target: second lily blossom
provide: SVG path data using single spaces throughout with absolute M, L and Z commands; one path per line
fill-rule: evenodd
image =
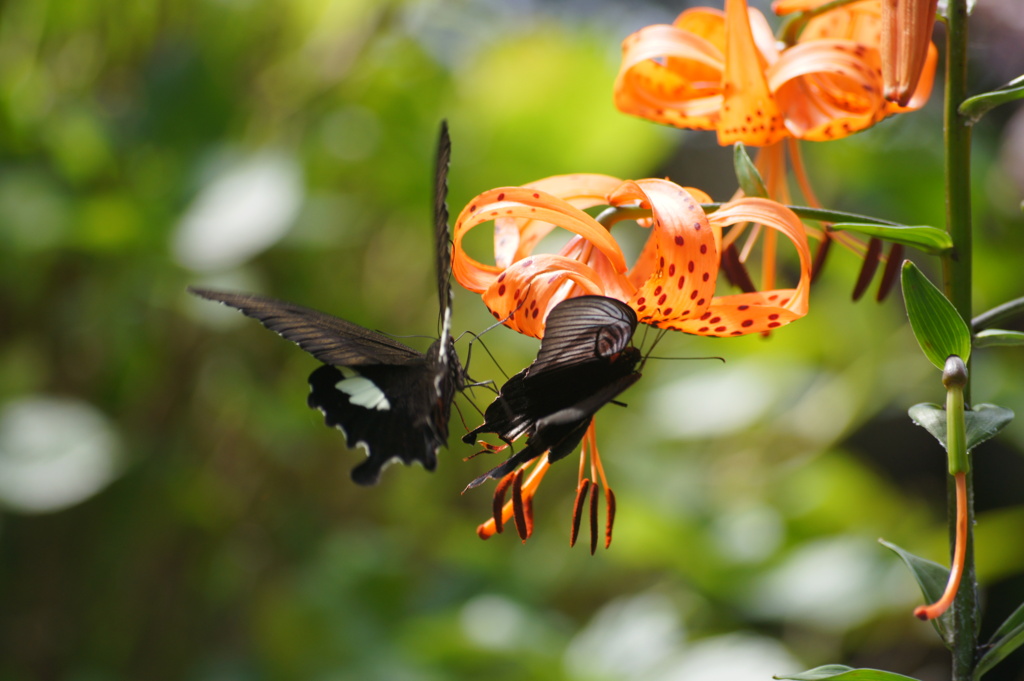
M 652 25 L 625 38 L 621 68 L 615 86 L 615 103 L 621 111 L 677 127 L 716 130 L 722 146 L 741 141 L 749 145 L 767 146 L 787 137 L 816 141 L 837 139 L 866 128 L 892 114 L 921 108 L 930 94 L 938 52 L 926 37 L 913 59 L 920 79 L 902 89 L 896 102 L 886 101 L 882 73 L 880 0 L 863 0 L 827 11 L 811 19 L 793 44 L 779 46 L 763 14 L 747 7 L 746 0 L 725 0 L 725 12 L 710 8 L 686 9 L 671 25 Z M 780 13 L 818 9 L 823 0 L 783 0 L 774 7 Z

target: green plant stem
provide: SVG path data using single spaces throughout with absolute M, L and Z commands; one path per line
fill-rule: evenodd
M 971 128 L 968 121 L 957 110 L 966 98 L 968 17 L 967 0 L 948 0 L 946 81 L 944 111 L 945 177 L 947 229 L 955 247 L 943 260 L 943 275 L 945 292 L 966 323 L 971 322 L 972 274 L 972 248 L 970 160 Z M 952 677 L 953 681 L 970 681 L 973 675 L 977 642 L 978 604 L 973 552 L 973 474 L 967 473 L 968 510 L 968 534 L 963 577 L 953 607 Z M 951 554 L 956 532 L 956 512 L 955 487 L 951 477 L 947 492 L 947 501 Z M 970 381 L 964 386 L 964 399 L 970 404 Z

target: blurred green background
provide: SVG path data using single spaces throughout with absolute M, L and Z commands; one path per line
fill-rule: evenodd
M 454 215 L 477 192 L 566 172 L 602 172 L 624 177 L 668 176 L 726 200 L 734 188 L 729 155 L 709 134 L 665 129 L 615 112 L 610 100 L 621 38 L 645 24 L 668 21 L 683 7 L 675 4 L 329 0 L 185 0 L 166 2 L 7 0 L 0 10 L 0 679 L 314 679 L 318 680 L 565 679 L 759 679 L 833 662 L 887 668 L 924 679 L 947 678 L 947 659 L 930 627 L 909 616 L 921 597 L 911 578 L 877 536 L 946 564 L 944 454 L 904 416 L 909 404 L 943 400 L 938 375 L 916 349 L 897 294 L 882 304 L 848 300 L 859 262 L 838 248 L 813 296 L 810 316 L 770 337 L 717 340 L 673 335 L 659 347 L 659 356 L 722 355 L 728 363 L 650 361 L 642 381 L 598 418 L 601 451 L 619 506 L 614 544 L 594 557 L 567 542 L 576 465 L 555 465 L 537 496 L 537 532 L 525 545 L 509 533 L 481 543 L 473 530 L 490 512 L 488 487 L 459 495 L 465 484 L 496 461 L 458 442 L 461 421 L 435 474 L 395 466 L 375 489 L 357 488 L 348 477 L 359 457 L 304 404 L 313 359 L 243 317 L 186 295 L 187 284 L 256 291 L 313 306 L 398 335 L 435 333 L 429 219 L 430 175 L 437 122 L 447 117 L 454 141 L 449 204 Z M 929 107 L 840 142 L 807 147 L 809 171 L 825 204 L 915 224 L 943 224 L 938 91 Z M 976 127 L 977 311 L 1022 294 L 1024 121 L 1010 106 Z M 977 561 L 987 610 L 984 637 L 1024 598 L 1024 427 L 1019 420 L 977 454 Z M 1024 71 L 1021 35 L 997 5 L 978 3 L 973 70 L 979 91 Z M 975 399 L 1024 411 L 1021 351 L 995 348 L 974 355 Z M 537 344 L 499 328 L 485 341 L 509 374 L 529 363 Z M 459 290 L 454 329 L 481 331 L 490 318 L 477 296 Z M 1024 679 L 1020 651 L 988 678 Z M 474 378 L 501 378 L 483 352 L 473 350 Z M 467 424 L 477 413 L 460 397 Z M 933 262 L 911 254 L 935 277 Z

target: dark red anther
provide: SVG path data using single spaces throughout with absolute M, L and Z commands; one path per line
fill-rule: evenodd
M 744 292 L 754 292 L 757 290 L 744 265 L 740 260 L 738 252 L 735 247 L 735 244 L 731 244 L 723 250 L 721 258 L 721 267 L 730 283 L 739 288 Z
M 570 547 L 574 546 L 577 540 L 582 517 L 583 506 L 586 500 L 590 485 L 589 479 L 584 478 L 579 482 L 573 508 L 573 520 L 570 538 Z
M 514 478 L 515 472 L 508 474 L 501 479 L 496 486 L 493 499 L 492 511 L 495 524 L 495 532 L 500 534 L 503 530 L 503 509 L 505 502 L 506 493 Z
M 881 239 L 873 238 L 869 240 L 867 252 L 864 257 L 864 261 L 854 289 L 852 297 L 853 301 L 858 301 L 862 296 L 868 287 L 878 266 L 882 247 Z
M 901 244 L 893 244 L 889 252 L 888 258 L 879 287 L 876 298 L 878 302 L 883 302 L 893 288 L 896 281 L 900 273 L 905 247 Z
M 818 279 L 825 263 L 833 241 L 830 231 L 827 228 L 823 230 L 823 237 L 816 252 L 812 267 L 812 275 L 811 284 L 815 283 Z
M 616 502 L 614 492 L 609 488 L 605 489 L 607 519 L 605 535 L 605 549 L 609 548 L 612 540 L 612 533 L 616 510 Z
M 524 543 L 529 536 L 529 529 L 526 518 L 522 492 L 522 486 L 523 470 L 521 469 L 514 473 L 514 477 L 512 485 L 512 495 L 513 515 L 516 528 L 520 538 Z

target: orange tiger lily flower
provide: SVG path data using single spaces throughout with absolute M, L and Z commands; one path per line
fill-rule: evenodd
M 559 301 L 576 295 L 593 294 L 614 297 L 632 306 L 641 322 L 697 335 L 732 336 L 769 331 L 806 315 L 811 268 L 810 254 L 802 223 L 787 207 L 766 199 L 742 197 L 707 215 L 699 204 L 711 202 L 705 193 L 660 179 L 625 181 L 604 175 L 580 175 L 556 176 L 521 187 L 496 188 L 478 195 L 461 211 L 453 231 L 453 274 L 461 286 L 480 294 L 494 316 L 518 332 L 541 338 L 547 313 Z M 800 261 L 800 279 L 795 287 L 716 296 L 724 227 L 750 222 L 785 236 L 793 245 Z M 637 221 L 651 231 L 645 246 L 631 269 L 609 229 L 582 210 L 602 205 L 615 209 L 638 209 L 651 212 Z M 495 265 L 481 263 L 464 252 L 464 237 L 471 228 L 493 221 L 495 226 Z M 538 241 L 557 226 L 576 234 L 557 254 L 533 253 Z
M 462 286 L 480 294 L 494 316 L 512 329 L 533 337 L 542 337 L 548 312 L 565 298 L 592 293 L 617 298 L 634 309 L 640 322 L 697 335 L 727 337 L 771 331 L 807 314 L 812 260 L 801 222 L 787 207 L 768 199 L 738 198 L 707 214 L 700 204 L 712 202 L 704 192 L 660 179 L 623 180 L 605 175 L 580 174 L 551 177 L 520 187 L 495 188 L 476 196 L 460 213 L 453 230 L 453 275 Z M 722 232 L 728 226 L 751 223 L 791 241 L 800 261 L 800 278 L 795 287 L 716 296 L 723 241 Z M 549 465 L 546 454 L 501 479 L 495 491 L 493 516 L 477 529 L 483 539 L 501 531 L 511 519 L 524 542 L 533 530 L 532 499 Z M 603 487 L 606 510 L 605 546 L 609 546 L 616 502 L 603 473 L 592 422 L 583 440 L 572 536 L 575 541 L 586 505 L 589 510 L 592 552 L 597 546 L 598 487 Z M 609 228 L 612 219 L 597 220 L 583 210 L 607 205 L 609 212 L 634 219 L 651 232 L 644 247 L 631 268 Z M 494 222 L 494 264 L 484 264 L 466 253 L 464 241 L 469 229 Z M 540 240 L 558 227 L 575 235 L 556 253 L 535 253 Z M 591 473 L 587 478 L 583 473 L 589 461 Z M 504 500 L 511 489 L 512 500 Z
M 705 7 L 684 11 L 672 25 L 654 25 L 642 29 L 624 39 L 622 64 L 615 85 L 615 104 L 621 111 L 677 127 L 716 130 L 722 146 L 739 141 L 756 146 L 770 145 L 786 137 L 815 141 L 834 140 L 864 129 L 892 114 L 921 108 L 930 93 L 938 53 L 932 45 L 928 52 L 921 79 L 904 106 L 884 99 L 876 15 L 880 13 L 877 0 L 868 0 L 828 12 L 811 19 L 796 43 L 779 49 L 764 16 L 757 9 L 748 9 L 745 0 L 725 0 L 725 13 Z M 814 8 L 822 1 L 785 2 L 783 10 Z

